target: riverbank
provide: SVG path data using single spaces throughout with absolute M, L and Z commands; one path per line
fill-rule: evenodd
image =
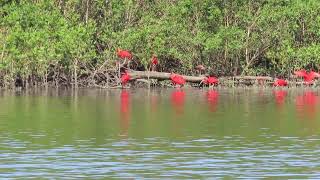
M 81 88 L 93 88 L 110 89 L 133 88 L 148 88 L 175 87 L 172 81 L 171 76 L 172 73 L 153 71 L 143 71 L 129 70 L 122 69 L 120 74 L 116 67 L 108 70 L 99 69 L 95 71 L 91 71 L 90 73 L 80 73 L 82 74 L 75 73 L 77 76 L 67 75 L 63 74 L 57 75 L 50 73 L 46 76 L 41 77 L 29 76 L 27 78 L 23 78 L 19 75 L 9 83 L 9 81 L 5 81 L 5 77 L 0 78 L 0 86 L 4 89 L 23 89 L 46 88 L 70 88 L 74 89 Z M 180 75 L 186 82 L 185 87 L 229 87 L 229 88 L 250 86 L 259 87 L 265 87 L 274 86 L 274 82 L 278 79 L 268 76 L 228 76 L 216 77 L 218 82 L 210 85 L 204 83 L 205 79 L 212 76 L 208 74 L 201 75 L 187 74 L 189 75 L 181 74 Z M 297 87 L 301 86 L 312 87 L 318 87 L 320 84 L 317 79 L 308 84 L 302 81 L 302 79 L 292 74 L 286 81 L 288 87 Z M 121 77 L 125 71 L 128 77 L 128 82 L 124 83 L 122 82 Z

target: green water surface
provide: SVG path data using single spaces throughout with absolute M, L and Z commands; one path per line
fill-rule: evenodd
M 64 91 L 60 90 L 32 92 L 0 92 L 0 179 L 18 178 L 69 179 L 131 178 L 138 179 L 147 178 L 162 179 L 237 178 L 254 179 L 266 177 L 278 179 L 297 178 L 320 178 L 320 102 L 319 91 L 315 89 L 220 89 L 216 90 L 184 89 L 180 90 L 170 89 L 146 90 L 138 89 L 134 90 L 94 90 Z

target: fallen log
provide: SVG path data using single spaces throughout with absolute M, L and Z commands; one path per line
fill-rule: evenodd
M 131 77 L 132 80 L 139 79 L 151 79 L 166 80 L 170 80 L 170 77 L 171 73 L 162 72 L 150 71 L 128 71 L 128 73 Z M 188 76 L 182 75 L 184 79 L 188 82 L 196 83 L 200 83 L 205 77 L 206 76 Z
M 246 85 L 255 85 L 262 86 L 267 85 L 272 86 L 274 82 L 275 79 L 271 77 L 267 76 L 231 76 L 227 77 L 219 77 L 219 84 L 222 86 L 228 86 L 241 85 L 239 84 Z M 130 70 L 126 72 L 131 76 L 131 80 L 136 80 L 134 81 L 146 83 L 150 85 L 151 81 L 148 80 L 150 79 L 165 80 L 170 80 L 170 77 L 171 73 L 164 72 L 150 71 L 138 71 Z M 319 86 L 318 82 L 313 82 L 313 84 L 306 85 L 305 82 L 298 82 L 294 80 L 293 81 L 287 80 L 288 84 L 288 87 L 303 86 L 310 86 L 314 87 Z M 188 82 L 195 83 L 199 83 L 204 80 L 205 76 L 188 76 L 182 75 L 184 79 Z
M 234 78 L 238 80 L 265 80 L 272 81 L 275 80 L 271 77 L 267 76 L 235 76 Z
M 170 80 L 170 77 L 171 73 L 162 72 L 152 71 L 132 71 L 132 70 L 127 73 L 131 76 L 132 81 L 133 80 L 140 79 L 151 79 L 166 80 Z M 264 76 L 237 76 L 233 77 L 226 77 L 218 78 L 222 80 L 226 79 L 230 79 L 234 78 L 236 80 L 258 80 L 273 81 L 273 79 L 272 77 Z M 190 76 L 182 75 L 184 79 L 188 82 L 195 83 L 199 83 L 206 77 L 204 76 Z

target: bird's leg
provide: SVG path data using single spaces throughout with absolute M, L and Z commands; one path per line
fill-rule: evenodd
M 151 85 L 150 80 L 150 73 L 151 65 L 148 70 L 148 87 L 150 90 L 150 83 Z
M 130 69 L 130 61 L 132 60 L 127 60 L 126 58 L 127 64 L 128 69 Z
M 202 86 L 200 85 L 204 83 L 204 80 L 201 80 L 199 84 L 199 86 Z

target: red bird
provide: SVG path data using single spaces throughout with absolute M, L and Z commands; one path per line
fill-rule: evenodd
M 194 68 L 198 71 L 199 71 L 200 76 L 201 74 L 201 73 L 205 71 L 207 69 L 202 65 L 198 65 Z
M 152 65 L 158 65 L 159 63 L 157 56 L 153 55 L 151 61 Z
M 125 50 L 121 50 L 119 47 L 117 50 L 117 56 L 122 59 L 126 59 L 131 60 L 132 59 L 132 55 L 129 51 Z
M 205 83 L 203 84 L 211 85 L 218 84 L 219 80 L 215 77 L 206 77 L 207 78 L 204 78 L 203 82 Z
M 170 77 L 171 80 L 174 85 L 178 85 L 183 86 L 184 85 L 186 81 L 181 75 L 175 74 L 171 74 Z
M 126 71 L 121 77 L 121 81 L 122 85 L 124 85 L 128 83 L 131 79 L 131 77 Z
M 299 77 L 303 77 L 304 78 L 304 82 L 307 84 L 313 83 L 311 82 L 315 79 L 313 78 L 317 78 L 315 77 L 319 78 L 320 76 L 320 74 L 313 71 L 311 71 L 308 73 L 304 70 L 298 70 L 300 71 L 295 71 L 294 74 Z
M 206 69 L 203 65 L 197 65 L 195 68 L 196 70 L 203 71 Z
M 277 79 L 273 84 L 273 86 L 280 86 L 281 87 L 289 85 L 288 84 L 286 80 L 282 79 Z

